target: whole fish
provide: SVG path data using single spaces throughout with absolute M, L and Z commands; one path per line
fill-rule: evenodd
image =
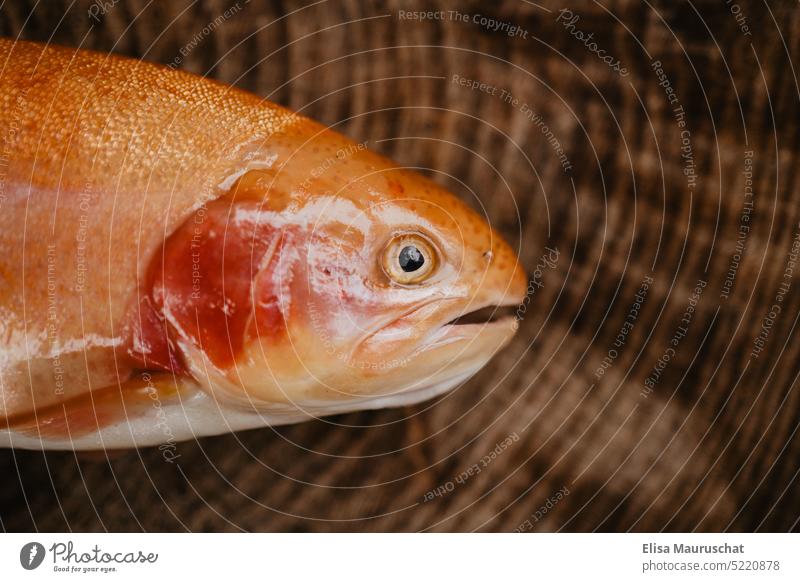
M 304 117 L 236 88 L 161 66 L 95 52 L 0 39 L 0 355 L 0 446 L 84 450 L 145 446 L 263 426 L 296 422 L 330 414 L 415 403 L 450 390 L 480 369 L 516 332 L 516 317 L 480 318 L 485 309 L 517 305 L 525 298 L 526 278 L 513 251 L 476 212 L 437 184 Z

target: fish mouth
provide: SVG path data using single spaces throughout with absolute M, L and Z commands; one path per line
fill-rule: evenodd
M 457 342 L 470 341 L 475 344 L 475 348 L 496 350 L 504 346 L 516 332 L 519 326 L 519 319 L 516 314 L 518 307 L 516 303 L 502 303 L 480 306 L 468 311 L 463 311 L 434 330 L 425 347 L 427 349 L 444 347 L 445 345 Z
M 445 326 L 487 325 L 516 317 L 517 305 L 491 305 L 472 310 L 464 313 L 448 321 Z
M 465 381 L 476 373 L 501 349 L 511 341 L 519 327 L 519 319 L 517 315 L 518 302 L 510 303 L 483 305 L 470 310 L 460 309 L 461 313 L 449 312 L 445 323 L 434 327 L 409 355 L 400 359 L 405 362 L 415 362 L 415 366 L 403 367 L 404 370 L 424 371 L 424 374 L 407 377 L 393 389 L 383 389 L 361 395 L 357 409 L 405 405 L 420 402 L 444 393 Z
M 464 374 L 472 375 L 487 363 L 496 353 L 510 342 L 519 327 L 518 309 L 520 301 L 516 294 L 493 294 L 495 297 L 485 297 L 476 301 L 454 296 L 427 302 L 385 325 L 357 345 L 366 355 L 362 359 L 392 357 L 404 365 L 398 369 L 398 376 L 406 375 L 398 384 L 401 388 L 391 393 L 428 388 Z M 389 349 L 385 348 L 382 342 L 387 342 Z M 412 361 L 414 366 L 407 366 Z

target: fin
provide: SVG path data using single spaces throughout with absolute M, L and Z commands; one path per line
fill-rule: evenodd
M 43 440 L 63 440 L 77 438 L 138 416 L 163 402 L 175 399 L 183 392 L 184 385 L 180 378 L 176 378 L 171 374 L 151 374 L 147 372 L 139 372 L 129 379 L 119 384 L 98 389 L 57 404 L 45 407 L 35 411 L 0 419 L 0 429 L 5 429 Z

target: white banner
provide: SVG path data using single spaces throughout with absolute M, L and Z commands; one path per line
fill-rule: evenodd
M 200 576 L 202 580 L 307 580 L 344 581 L 475 580 L 486 581 L 539 580 L 785 580 L 800 581 L 800 536 L 787 534 L 341 534 L 4 534 L 0 540 L 0 574 L 3 580 L 74 580 L 91 579 L 114 580 L 186 580 L 186 574 Z

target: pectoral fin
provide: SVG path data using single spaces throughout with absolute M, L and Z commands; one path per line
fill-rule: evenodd
M 28 436 L 45 440 L 75 439 L 139 416 L 153 408 L 177 399 L 186 389 L 183 379 L 169 374 L 153 374 L 141 372 L 118 384 L 94 390 L 60 403 L 29 412 L 0 419 L 0 428 L 9 430 Z

